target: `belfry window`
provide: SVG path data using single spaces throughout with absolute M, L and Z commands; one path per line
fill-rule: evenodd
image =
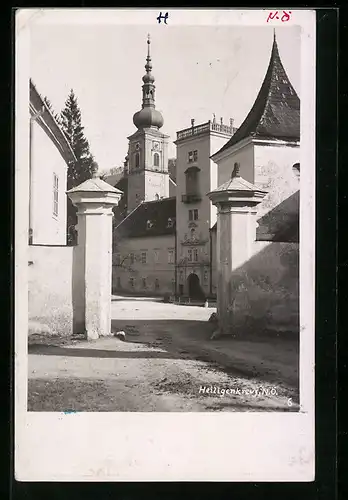
M 160 161 L 159 155 L 158 153 L 154 153 L 153 160 L 154 167 L 159 167 L 159 162 L 160 164 L 159 159 Z
M 139 168 L 140 164 L 140 154 L 141 153 L 137 152 L 135 154 L 135 168 Z

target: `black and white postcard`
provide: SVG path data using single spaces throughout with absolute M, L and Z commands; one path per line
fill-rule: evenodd
M 16 14 L 15 167 L 15 474 L 18 481 L 314 481 L 314 425 L 315 109 L 315 12 L 307 10 L 80 9 L 19 9 Z

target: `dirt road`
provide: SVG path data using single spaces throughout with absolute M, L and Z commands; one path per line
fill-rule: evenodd
M 29 339 L 29 411 L 265 411 L 298 411 L 297 373 L 298 355 L 297 342 L 292 338 L 266 337 L 211 341 L 212 326 L 207 320 L 214 309 L 191 306 L 180 306 L 143 299 L 114 297 L 112 303 L 113 331 L 122 330 L 126 331 L 126 341 L 114 337 L 102 338 L 92 342 L 70 339 L 35 337 Z

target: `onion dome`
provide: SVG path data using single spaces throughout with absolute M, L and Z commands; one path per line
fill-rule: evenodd
M 161 128 L 164 122 L 162 114 L 154 108 L 150 107 L 144 107 L 143 109 L 134 114 L 133 119 L 133 123 L 138 129 L 154 127 Z
M 134 125 L 139 129 L 154 127 L 158 129 L 162 127 L 164 122 L 162 114 L 155 109 L 155 86 L 154 84 L 155 78 L 151 72 L 152 70 L 152 64 L 150 52 L 150 36 L 148 35 L 147 43 L 148 45 L 148 50 L 145 68 L 146 72 L 142 79 L 144 83 L 142 87 L 142 109 L 134 114 L 133 119 Z

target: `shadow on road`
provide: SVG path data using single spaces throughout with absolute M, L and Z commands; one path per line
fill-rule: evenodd
M 89 357 L 94 358 L 109 358 L 148 359 L 154 358 L 161 359 L 183 359 L 180 354 L 175 355 L 166 351 L 158 351 L 154 350 L 144 351 L 125 351 L 117 350 L 117 341 L 115 341 L 115 350 L 90 349 L 88 348 L 69 348 L 52 345 L 33 344 L 29 346 L 28 352 L 33 355 L 56 356 L 81 357 L 85 358 Z
M 125 343 L 114 337 L 105 337 L 84 345 L 77 346 L 67 343 L 59 345 L 52 339 L 40 344 L 34 340 L 29 346 L 29 354 L 48 356 L 60 356 L 84 358 L 157 359 L 202 361 L 210 366 L 214 365 L 230 375 L 240 376 L 276 381 L 298 389 L 299 375 L 299 340 L 297 335 L 286 333 L 254 332 L 241 332 L 238 338 L 222 338 L 211 342 L 210 338 L 215 326 L 207 321 L 173 319 L 169 320 L 153 320 L 123 319 L 112 321 L 112 333 L 122 330 L 126 333 Z

